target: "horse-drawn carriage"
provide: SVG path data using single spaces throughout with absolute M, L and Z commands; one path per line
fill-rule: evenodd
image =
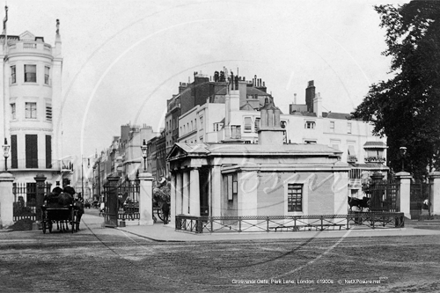
M 44 234 L 47 231 L 52 232 L 54 223 L 57 223 L 59 231 L 69 231 L 68 225 L 70 224 L 71 228 L 70 230 L 72 233 L 79 230 L 79 225 L 80 221 L 83 211 L 83 205 L 80 201 L 75 201 L 71 195 L 67 193 L 62 193 L 58 194 L 52 194 L 45 198 L 44 203 L 41 207 L 42 217 L 42 229 Z

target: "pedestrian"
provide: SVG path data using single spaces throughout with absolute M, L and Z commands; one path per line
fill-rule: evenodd
M 100 205 L 99 216 L 100 216 L 104 214 L 105 203 L 103 202 L 102 201 Z
M 166 202 L 164 202 L 162 206 L 162 210 L 164 219 L 164 224 L 168 224 L 169 219 L 170 207 L 170 203 Z

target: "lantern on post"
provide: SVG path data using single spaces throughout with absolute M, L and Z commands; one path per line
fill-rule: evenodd
M 5 161 L 5 171 L 7 171 L 7 159 L 9 156 L 10 145 L 8 145 L 7 140 L 5 137 L 4 141 L 4 145 L 2 146 L 3 150 L 3 154 Z
M 147 153 L 147 146 L 144 138 L 143 143 L 143 145 L 141 146 L 143 161 L 144 159 L 144 172 L 146 172 L 146 159 L 148 154 Z
M 402 170 L 400 171 L 404 172 L 404 160 L 407 150 L 407 148 L 403 146 L 399 148 L 401 157 L 402 165 Z

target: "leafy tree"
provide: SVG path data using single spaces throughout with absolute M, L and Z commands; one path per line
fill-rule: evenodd
M 381 21 L 380 26 L 386 30 L 386 36 L 385 40 L 388 48 L 383 54 L 391 57 L 391 71 L 393 78 L 373 84 L 364 100 L 355 110 L 354 117 L 373 122 L 374 128 L 374 133 L 382 136 L 387 135 L 388 153 L 388 159 L 392 168 L 397 171 L 401 170 L 401 158 L 399 152 L 401 146 L 407 147 L 407 153 L 405 157 L 405 171 L 409 171 L 418 179 L 422 179 L 435 168 L 440 169 L 440 2 L 434 1 L 413 1 L 400 6 L 387 5 L 375 6 L 375 10 L 379 13 Z

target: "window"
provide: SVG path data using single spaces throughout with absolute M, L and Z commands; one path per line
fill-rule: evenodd
M 235 174 L 227 174 L 225 182 L 226 186 L 225 191 L 226 189 L 228 201 L 232 201 L 234 195 L 237 195 L 238 191 L 238 185 L 237 178 L 237 174 L 233 173 Z
M 231 125 L 231 138 L 234 139 L 240 139 L 241 137 L 241 126 L 239 125 Z
M 287 200 L 288 208 L 288 212 L 302 212 L 303 210 L 302 206 L 303 196 L 303 185 L 301 184 L 288 184 L 288 195 Z
M 45 76 L 44 83 L 47 85 L 51 84 L 50 83 L 50 67 L 46 66 L 45 67 Z
M 352 133 L 352 124 L 353 123 L 349 122 L 347 124 L 347 133 L 350 134 Z
M 313 121 L 306 121 L 305 124 L 305 129 L 314 129 L 315 127 L 315 122 Z
M 26 161 L 26 168 L 38 168 L 38 140 L 37 135 L 25 135 L 25 139 Z
M 255 132 L 259 132 L 258 131 L 260 127 L 260 118 L 256 118 L 255 121 L 254 128 Z
M 244 132 L 251 132 L 252 130 L 252 118 L 250 117 L 245 117 L 244 120 Z
M 317 141 L 315 140 L 305 140 L 305 143 L 308 144 L 317 144 Z
M 37 104 L 34 102 L 26 102 L 25 105 L 25 118 L 30 119 L 36 119 L 37 117 Z
M 223 123 L 214 123 L 213 125 L 215 133 L 216 132 L 217 132 L 221 130 L 223 126 Z
M 203 116 L 200 116 L 199 118 L 200 124 L 200 128 L 204 129 L 203 128 Z
M 15 84 L 16 82 L 16 66 L 14 65 L 12 66 L 10 66 L 11 74 L 11 84 Z
M 16 119 L 16 105 L 15 103 L 11 103 L 10 105 L 11 109 L 11 119 L 14 120 Z
M 330 121 L 330 132 L 335 132 L 335 122 L 334 121 Z
M 46 104 L 46 120 L 48 121 L 52 121 L 52 105 L 50 104 Z
M 24 65 L 24 81 L 27 82 L 36 82 L 36 65 Z

